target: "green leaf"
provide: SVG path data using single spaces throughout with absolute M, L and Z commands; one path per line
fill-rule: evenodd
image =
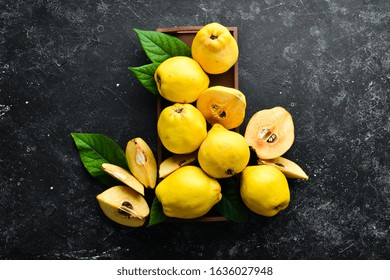
M 240 194 L 239 186 L 237 181 L 233 178 L 229 178 L 227 179 L 223 179 L 219 180 L 222 190 L 222 198 L 215 206 L 215 208 L 219 213 L 230 221 L 242 223 L 248 221 L 248 210 L 243 203 Z
M 175 37 L 161 32 L 153 31 L 142 30 L 134 28 L 133 30 L 135 31 L 142 46 L 145 52 L 149 59 L 153 62 L 161 63 L 168 58 L 175 56 L 186 56 L 191 57 L 191 50 L 184 42 L 179 39 Z
M 155 225 L 160 223 L 166 220 L 166 215 L 164 214 L 161 202 L 155 197 L 153 201 L 150 213 L 150 217 L 148 225 L 149 226 Z
M 154 74 L 157 68 L 160 64 L 158 63 L 151 63 L 153 64 L 149 64 L 138 67 L 129 67 L 128 69 L 133 72 L 133 73 L 140 83 L 149 91 L 154 94 L 159 94 L 156 83 L 154 79 Z
M 80 158 L 83 164 L 87 170 L 93 177 L 98 179 L 106 185 L 114 185 L 117 181 L 113 179 L 110 175 L 106 174 L 101 168 L 101 163 L 109 163 L 117 165 L 123 168 L 128 169 L 125 153 L 112 139 L 100 134 L 78 133 L 70 133 L 73 139 L 79 152 Z

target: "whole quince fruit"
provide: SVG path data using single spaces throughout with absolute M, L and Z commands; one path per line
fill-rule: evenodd
M 222 196 L 221 191 L 221 187 L 217 180 L 210 177 L 203 172 L 199 167 L 193 166 L 183 166 L 169 175 L 158 184 L 156 188 L 156 193 L 157 199 L 161 202 L 165 215 L 169 217 L 188 219 L 198 218 L 206 214 L 215 204 L 221 200 Z
M 183 56 L 176 56 L 167 59 L 159 65 L 155 72 L 154 77 L 160 95 L 171 102 L 188 103 L 194 102 L 203 91 L 208 88 L 210 80 L 208 76 L 201 67 L 198 62 L 191 58 Z
M 228 130 L 219 124 L 214 124 L 211 129 L 210 129 L 206 138 L 201 145 L 198 152 L 198 161 L 202 169 L 209 175 L 215 178 L 227 178 L 239 173 L 247 166 L 250 158 L 250 150 L 246 141 L 242 135 L 236 132 Z
M 163 146 L 169 151 L 176 154 L 186 154 L 197 150 L 203 141 L 207 136 L 207 123 L 201 112 L 193 105 L 189 104 L 176 103 L 163 109 L 157 121 L 157 132 Z
M 272 217 L 282 210 L 284 210 L 289 205 L 290 197 L 290 193 L 288 183 L 286 177 L 280 170 L 273 166 L 263 165 L 259 165 L 255 166 L 249 166 L 244 169 L 241 174 L 240 193 L 243 201 L 249 209 L 258 214 L 263 216 Z
M 195 36 L 191 45 L 192 57 L 201 65 L 205 72 L 212 74 L 220 74 L 229 70 L 238 60 L 239 51 L 237 42 L 228 29 L 228 28 L 218 23 L 214 22 L 206 25 L 199 30 Z

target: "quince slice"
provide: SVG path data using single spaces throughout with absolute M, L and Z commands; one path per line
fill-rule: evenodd
M 144 187 L 130 172 L 123 168 L 119 166 L 113 164 L 107 163 L 103 163 L 101 166 L 102 170 L 116 179 L 120 181 L 133 189 L 142 195 L 144 195 Z
M 283 107 L 278 106 L 273 108 L 261 110 L 254 114 L 248 122 L 244 136 L 247 141 L 249 146 L 254 150 L 260 159 L 271 159 L 279 157 L 285 153 L 292 145 L 294 141 L 294 125 L 291 114 Z
M 149 214 L 150 210 L 148 205 L 146 201 L 143 196 L 134 190 L 126 186 L 115 186 L 108 189 L 100 194 L 96 197 L 101 208 L 106 216 L 113 221 L 122 225 L 132 227 L 138 227 L 142 226 L 146 222 L 146 218 Z
M 197 152 L 192 152 L 194 153 L 186 154 L 177 154 L 170 157 L 166 159 L 160 164 L 159 171 L 159 178 L 164 178 L 176 170 L 195 161 L 197 158 Z
M 157 176 L 157 165 L 156 160 L 153 153 L 151 149 L 145 141 L 142 138 L 138 137 L 129 141 L 126 147 L 126 156 L 129 168 L 131 173 L 146 187 L 151 188 L 155 188 L 156 184 Z
M 227 129 L 232 129 L 241 125 L 245 117 L 246 101 L 245 95 L 237 89 L 224 86 L 214 86 L 207 89 L 201 93 L 197 101 L 196 105 L 199 110 L 204 116 L 207 121 L 212 125 L 218 123 L 222 125 Z
M 266 160 L 260 159 L 258 160 L 258 164 L 263 165 L 269 165 L 277 167 L 287 178 L 291 178 L 307 180 L 310 178 L 308 176 L 299 165 L 292 161 L 283 157 L 278 157 L 278 158 Z

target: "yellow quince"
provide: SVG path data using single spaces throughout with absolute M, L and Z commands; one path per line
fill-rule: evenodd
M 155 72 L 154 76 L 157 86 L 157 88 L 161 96 L 172 102 L 187 103 L 191 103 L 197 100 L 198 96 L 206 89 L 208 88 L 210 80 L 208 76 L 201 67 L 198 62 L 191 58 L 183 56 L 176 56 L 167 59 L 159 65 Z
M 228 29 L 228 28 L 218 23 L 214 22 L 206 25 L 199 30 L 195 36 L 191 45 L 192 57 L 201 65 L 205 72 L 212 74 L 220 74 L 229 70 L 238 60 L 239 51 L 237 42 Z
M 201 145 L 198 152 L 198 161 L 202 169 L 209 175 L 215 178 L 227 178 L 239 173 L 247 166 L 250 158 L 250 150 L 246 141 L 242 135 L 236 132 L 228 130 L 219 124 L 214 124 L 208 133 L 206 138 Z
M 169 175 L 158 184 L 156 188 L 156 193 L 157 199 L 161 202 L 165 216 L 187 219 L 191 219 L 200 217 L 206 214 L 215 204 L 221 200 L 222 196 L 221 191 L 221 187 L 217 180 L 212 178 L 207 175 L 197 166 L 183 166 Z
M 254 166 L 249 166 L 244 169 L 241 175 L 241 183 L 240 192 L 243 201 L 250 210 L 260 215 L 271 217 L 288 207 L 290 200 L 290 193 L 288 183 L 286 177 L 280 170 L 273 166 L 265 165 L 258 165 Z
M 194 106 L 190 104 L 185 104 L 177 103 L 165 108 L 160 115 L 157 122 L 157 132 L 163 146 L 169 151 L 176 154 L 185 154 L 193 152 L 198 148 L 207 136 L 207 123 L 201 112 Z

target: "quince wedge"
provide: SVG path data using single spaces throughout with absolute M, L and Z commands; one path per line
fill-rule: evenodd
M 212 74 L 220 74 L 229 70 L 238 60 L 239 50 L 237 42 L 230 32 L 227 27 L 215 22 L 212 22 L 202 27 L 196 34 L 191 45 L 192 57 L 201 65 L 205 72 Z
M 273 166 L 277 168 L 288 178 L 299 179 L 307 180 L 310 178 L 309 177 L 301 167 L 296 163 L 286 158 L 282 157 L 278 157 L 278 158 L 266 160 L 260 159 L 258 159 L 258 164 L 261 165 L 269 165 Z
M 250 119 L 247 125 L 244 136 L 249 145 L 256 153 L 259 159 L 271 159 L 279 157 L 285 153 L 292 145 L 294 141 L 294 123 L 291 114 L 283 107 L 278 106 L 273 108 L 261 110 L 254 114 Z
M 140 137 L 137 137 L 130 140 L 127 144 L 125 153 L 127 161 L 130 171 L 145 187 L 150 188 L 155 188 L 157 179 L 157 163 L 153 153 L 151 149 L 147 143 Z
M 126 186 L 117 185 L 119 186 L 114 186 L 108 189 L 96 196 L 96 198 L 104 214 L 110 219 L 115 222 L 125 226 L 134 227 L 140 227 L 145 223 L 146 219 L 150 212 L 149 206 L 143 196 L 134 190 Z
M 177 154 L 169 157 L 162 162 L 161 163 L 159 167 L 159 178 L 164 178 L 176 170 L 193 162 L 197 159 L 197 152 L 191 152 L 193 153 L 185 154 Z
M 241 125 L 245 117 L 246 101 L 245 95 L 237 89 L 224 86 L 212 86 L 201 93 L 196 103 L 196 107 L 201 111 L 208 123 L 212 125 L 218 123 L 224 126 L 225 128 L 230 129 L 236 128 Z
M 104 163 L 101 165 L 101 169 L 105 172 L 110 175 L 114 178 L 120 181 L 136 191 L 142 195 L 144 195 L 144 187 L 141 182 L 133 176 L 130 172 L 123 168 L 119 166 L 112 164 L 108 163 Z

